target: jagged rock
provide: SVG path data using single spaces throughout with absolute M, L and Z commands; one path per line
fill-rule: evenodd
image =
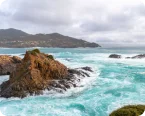
M 8 75 L 16 69 L 16 65 L 20 63 L 21 63 L 21 58 L 20 58 L 16 56 L 10 57 L 12 56 L 6 55 L 0 55 L 0 75 Z
M 139 54 L 141 55 L 137 55 L 132 57 L 125 57 L 128 59 L 140 59 L 145 58 L 145 54 Z
M 85 66 L 87 67 L 82 67 L 81 69 L 92 72 L 94 71 L 89 67 Z
M 54 90 L 61 93 L 71 87 L 77 87 L 76 82 L 79 82 L 81 78 L 88 77 L 90 76 L 84 71 L 81 70 L 83 69 L 69 69 L 65 66 L 53 58 L 53 56 L 51 55 L 46 54 L 42 53 L 37 49 L 34 49 L 36 50 L 26 52 L 25 56 L 22 61 L 23 62 L 18 65 L 17 64 L 16 70 L 11 73 L 10 78 L 9 80 L 1 84 L 3 85 L 0 86 L 1 90 L 0 95 L 2 97 L 10 98 L 8 97 L 20 97 L 22 98 L 27 96 L 28 95 L 36 95 L 43 94 L 43 90 Z M 87 70 L 91 70 L 92 69 L 87 68 Z
M 142 113 L 143 115 L 143 113 L 145 110 L 145 105 L 127 105 L 129 106 L 125 106 L 119 109 L 112 112 L 109 116 L 140 116 Z
M 112 54 L 108 57 L 111 58 L 115 58 L 120 59 L 121 57 L 121 55 L 116 54 Z

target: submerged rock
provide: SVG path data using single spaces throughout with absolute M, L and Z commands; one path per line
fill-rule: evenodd
M 67 61 L 72 61 L 72 59 L 68 58 L 64 59 Z
M 8 55 L 0 55 L 0 75 L 8 75 L 13 72 L 16 68 L 16 65 L 22 62 L 20 61 L 23 60 L 19 57 L 15 56 L 12 57 Z
M 121 57 L 121 55 L 116 54 L 112 54 L 108 57 L 111 58 L 115 58 L 120 59 Z
M 1 90 L 0 95 L 2 97 L 10 98 L 8 97 L 20 97 L 22 98 L 27 96 L 28 95 L 36 95 L 43 94 L 43 90 L 55 90 L 58 92 L 62 92 L 71 87 L 71 86 L 76 87 L 76 82 L 80 81 L 81 78 L 85 77 L 89 77 L 89 75 L 81 69 L 68 69 L 67 67 L 56 60 L 54 59 L 52 55 L 50 55 L 42 53 L 37 49 L 36 49 L 32 51 L 27 51 L 22 61 L 23 62 L 18 65 L 17 64 L 16 70 L 11 73 L 10 78 L 9 80 L 1 84 L 3 85 L 0 86 Z
M 126 57 L 126 59 L 131 59 L 131 57 Z
M 145 105 L 128 105 L 130 106 L 125 106 L 117 110 L 112 112 L 109 116 L 140 116 L 142 113 L 143 115 L 143 113 L 145 110 Z

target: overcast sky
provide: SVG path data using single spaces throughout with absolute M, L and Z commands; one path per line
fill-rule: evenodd
M 0 29 L 13 28 L 20 29 L 26 32 L 31 33 L 48 33 L 57 32 L 66 35 L 83 39 L 99 43 L 103 45 L 117 45 L 115 46 L 122 45 L 130 45 L 128 46 L 134 45 L 138 46 L 145 45 L 145 0 L 87 0 L 0 0 Z

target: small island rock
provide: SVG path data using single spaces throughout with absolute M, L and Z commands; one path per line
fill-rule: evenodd
M 111 58 L 115 58 L 120 59 L 121 57 L 121 55 L 116 54 L 112 54 L 108 57 Z

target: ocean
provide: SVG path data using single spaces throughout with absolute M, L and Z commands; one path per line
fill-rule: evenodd
M 145 59 L 125 59 L 125 57 L 145 53 L 144 48 L 69 48 L 71 49 L 65 48 L 39 48 L 42 52 L 54 55 L 55 59 L 66 65 L 67 67 L 71 68 L 75 68 L 87 66 L 91 67 L 94 72 L 90 73 L 90 77 L 84 79 L 79 83 L 79 87 L 73 88 L 68 89 L 65 93 L 48 92 L 46 91 L 44 95 L 36 96 L 29 96 L 23 99 L 17 98 L 11 98 L 7 99 L 3 98 L 0 98 L 0 111 L 6 116 L 107 116 L 114 110 L 125 105 L 132 104 L 145 104 Z M 22 57 L 26 50 L 34 49 L 32 48 L 0 48 L 0 54 L 5 54 L 18 56 Z M 113 53 L 121 54 L 123 58 L 121 59 L 111 59 L 107 57 Z M 10 76 L 0 76 L 0 83 L 7 80 Z

